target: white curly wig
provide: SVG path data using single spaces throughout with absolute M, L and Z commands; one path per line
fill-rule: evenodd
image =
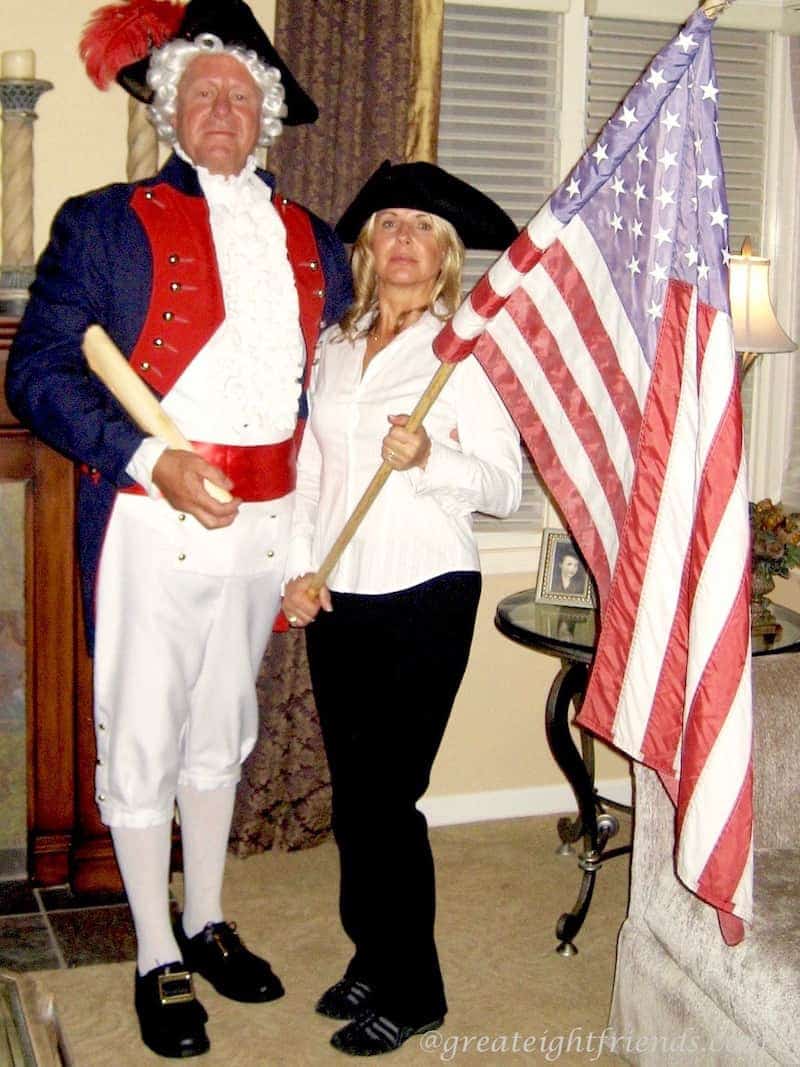
M 284 101 L 284 89 L 277 69 L 264 63 L 255 52 L 236 45 L 226 45 L 214 34 L 204 32 L 191 41 L 175 38 L 151 54 L 147 78 L 148 84 L 155 94 L 148 108 L 149 117 L 160 139 L 171 145 L 176 143 L 176 132 L 174 126 L 179 82 L 190 62 L 199 55 L 227 54 L 241 61 L 263 94 L 259 145 L 270 146 L 282 132 L 281 118 L 288 113 Z

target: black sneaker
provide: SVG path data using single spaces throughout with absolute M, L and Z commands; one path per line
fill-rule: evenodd
M 236 1001 L 250 1003 L 272 1001 L 284 995 L 284 988 L 267 961 L 248 951 L 237 934 L 235 924 L 223 922 L 206 924 L 203 930 L 192 938 L 188 938 L 183 930 L 182 917 L 179 916 L 173 929 L 187 969 L 199 973 L 222 995 Z
M 317 1002 L 315 1010 L 319 1013 L 330 1018 L 338 1020 L 349 1020 L 354 1018 L 370 1007 L 373 991 L 372 987 L 360 980 L 352 980 L 344 977 L 325 991 Z
M 394 1051 L 412 1037 L 436 1029 L 445 1021 L 441 1018 L 416 1026 L 412 1025 L 397 1024 L 387 1017 L 368 1010 L 333 1034 L 329 1042 L 339 1050 L 349 1055 L 362 1056 L 378 1055 Z
M 135 977 L 135 1008 L 139 1022 L 142 1040 L 146 1046 L 159 1055 L 172 1058 L 182 1058 L 200 1055 L 208 1051 L 211 1046 L 204 1025 L 208 1018 L 205 1010 L 195 997 L 191 975 L 180 961 L 156 967 L 142 976 L 137 971 Z

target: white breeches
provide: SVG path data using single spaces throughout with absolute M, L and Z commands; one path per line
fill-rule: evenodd
M 273 502 L 243 504 L 233 525 L 209 532 L 189 516 L 182 518 L 164 502 L 120 493 L 115 503 L 103 546 L 97 583 L 94 679 L 97 748 L 96 797 L 102 820 L 110 826 L 146 827 L 172 820 L 177 783 L 208 790 L 237 783 L 241 764 L 255 744 L 258 726 L 255 681 L 279 605 L 294 494 Z

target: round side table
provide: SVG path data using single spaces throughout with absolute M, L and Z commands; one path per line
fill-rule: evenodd
M 571 910 L 560 915 L 556 926 L 557 952 L 567 957 L 577 953 L 574 940 L 586 917 L 592 898 L 596 875 L 604 861 L 630 852 L 630 844 L 611 849 L 605 847 L 619 829 L 619 821 L 608 808 L 631 813 L 631 807 L 599 795 L 595 787 L 594 760 L 594 742 L 591 734 L 580 730 L 580 752 L 575 744 L 569 726 L 569 709 L 572 704 L 579 710 L 586 688 L 596 642 L 596 613 L 594 609 L 564 607 L 535 603 L 535 589 L 526 589 L 505 598 L 496 605 L 495 625 L 503 634 L 526 647 L 558 657 L 562 665 L 550 688 L 545 707 L 545 729 L 551 754 L 573 790 L 578 808 L 576 818 L 561 817 L 557 825 L 561 853 L 570 854 L 575 841 L 583 837 L 583 850 L 577 861 L 583 873 L 576 903 Z M 752 635 L 752 655 L 769 655 L 800 650 L 800 614 L 778 605 L 773 605 L 773 611 L 780 628 L 779 633 Z

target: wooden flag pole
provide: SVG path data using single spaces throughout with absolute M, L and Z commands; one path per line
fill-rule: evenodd
M 154 395 L 133 369 L 130 364 L 102 327 L 94 324 L 85 331 L 82 348 L 90 368 L 106 386 L 142 430 L 165 441 L 170 448 L 192 452 L 192 446 L 165 412 Z M 231 493 L 205 478 L 202 483 L 209 495 L 219 502 L 226 503 L 232 499 Z
M 339 535 L 312 579 L 308 591 L 311 596 L 317 595 L 356 531 L 393 469 L 387 462 L 383 461 L 370 482 Z M 441 363 L 411 414 L 405 428 L 412 432 L 416 431 L 446 384 L 457 363 Z

